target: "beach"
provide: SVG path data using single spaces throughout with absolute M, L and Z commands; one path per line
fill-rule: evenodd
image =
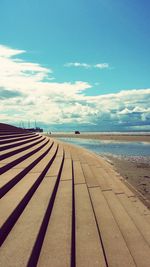
M 117 172 L 123 177 L 125 181 L 139 192 L 139 197 L 144 197 L 143 200 L 145 204 L 149 207 L 150 207 L 150 157 L 120 157 L 108 156 L 107 158 Z M 144 200 L 146 199 L 147 201 Z
M 117 173 L 119 173 L 130 188 L 130 184 L 132 189 L 137 191 L 137 193 L 144 203 L 149 207 L 150 207 L 150 157 L 138 156 L 122 156 L 108 155 L 103 157 L 110 162 Z M 137 135 L 131 134 L 133 135 L 125 134 L 89 134 L 85 133 L 77 134 L 70 133 L 66 134 L 67 133 L 62 133 L 60 134 L 58 133 L 54 135 L 52 133 L 52 136 L 56 138 L 79 138 L 83 139 L 100 140 L 126 142 L 150 142 L 150 135 Z
M 92 139 L 103 140 L 107 140 L 124 141 L 131 141 L 135 142 L 139 141 L 146 142 L 150 142 L 150 135 L 146 134 L 142 135 L 143 134 L 134 134 L 130 135 L 125 133 L 123 134 L 110 134 L 86 133 L 75 134 L 71 133 L 52 133 L 51 136 L 57 138 L 63 137 L 74 138 Z

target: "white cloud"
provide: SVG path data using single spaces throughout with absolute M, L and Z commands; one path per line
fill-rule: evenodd
M 52 78 L 48 76 L 53 73 L 52 69 L 45 68 L 39 64 L 30 62 L 26 62 L 13 56 L 26 52 L 22 50 L 16 50 L 8 48 L 9 47 L 0 46 L 0 72 L 1 76 L 0 83 L 0 94 L 2 95 L 0 107 L 1 115 L 4 110 L 6 118 L 7 117 L 13 116 L 13 120 L 32 118 L 32 119 L 36 118 L 41 121 L 48 123 L 59 122 L 63 122 L 65 111 L 63 112 L 65 108 L 62 103 L 75 99 L 78 101 L 78 99 L 83 98 L 78 94 L 91 87 L 91 85 L 85 82 L 77 81 L 73 83 L 67 82 L 62 83 L 52 82 L 50 79 Z M 0 118 L 2 121 L 4 116 Z
M 94 67 L 100 69 L 104 69 L 109 68 L 109 64 L 107 63 L 101 63 L 94 65 Z
M 24 50 L 19 50 L 10 48 L 3 45 L 0 45 L 0 57 L 8 58 L 16 55 L 21 54 L 27 52 Z
M 68 67 L 78 67 L 87 68 L 91 68 L 91 65 L 90 65 L 86 63 L 72 62 L 68 63 L 67 63 L 63 66 Z
M 62 83 L 54 82 L 48 79 L 52 79 L 51 74 L 53 73 L 52 69 L 46 68 L 37 63 L 27 62 L 17 58 L 17 54 L 26 53 L 22 50 L 16 50 L 0 46 L 0 72 L 1 76 L 0 81 L 0 93 L 1 97 L 0 110 L 0 121 L 7 122 L 14 122 L 32 120 L 40 121 L 48 125 L 53 124 L 59 124 L 72 123 L 81 125 L 86 123 L 92 125 L 107 125 L 107 127 L 113 127 L 113 125 L 127 125 L 129 122 L 134 125 L 146 125 L 150 119 L 150 110 L 149 106 L 150 98 L 150 89 L 130 90 L 123 90 L 114 94 L 91 96 L 86 96 L 86 89 L 91 88 L 91 86 L 88 82 L 77 81 L 73 83 L 66 82 Z
M 8 54 L 7 51 L 7 47 L 3 48 L 1 53 L 1 46 L 0 49 L 0 62 L 1 86 L 7 87 L 11 86 L 13 89 L 16 85 L 17 82 L 19 84 L 18 85 L 23 82 L 28 83 L 34 81 L 34 82 L 43 80 L 45 78 L 50 74 L 52 73 L 52 70 L 41 66 L 37 63 L 25 62 L 16 58 L 12 58 L 12 57 L 9 52 L 11 50 L 11 54 L 14 56 L 16 53 L 18 56 L 18 50 L 14 50 L 14 53 L 11 49 L 8 48 Z M 19 53 L 21 54 L 21 53 L 21 49 Z M 5 53 L 2 52 L 5 50 Z M 3 55 L 5 54 L 6 56 Z
M 101 69 L 105 69 L 109 68 L 109 64 L 107 63 L 99 63 L 94 65 L 94 64 L 81 63 L 77 62 L 69 62 L 71 63 L 67 63 L 63 66 L 68 67 L 76 67 L 88 69 L 93 68 Z

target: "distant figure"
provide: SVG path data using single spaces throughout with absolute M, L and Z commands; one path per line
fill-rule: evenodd
M 80 132 L 79 131 L 75 131 L 75 134 L 80 134 Z
M 51 132 L 48 133 L 51 135 Z

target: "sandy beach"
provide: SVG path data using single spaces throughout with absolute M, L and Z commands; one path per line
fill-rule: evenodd
M 125 180 L 125 181 L 139 192 L 139 197 L 141 196 L 142 199 L 146 205 L 150 208 L 150 157 L 133 157 L 113 156 L 107 156 L 107 160 L 112 164 L 114 168 Z M 51 135 L 56 138 L 62 137 L 73 138 L 78 138 L 100 140 L 108 140 L 121 141 L 142 142 L 150 142 L 150 135 L 137 135 L 119 134 L 121 135 L 113 134 L 107 134 L 109 135 L 103 134 L 84 134 L 82 133 L 78 135 L 72 134 L 59 134 Z
M 150 208 L 150 157 L 118 157 L 110 156 L 106 158 L 108 158 L 116 171 L 124 178 L 126 182 L 132 185 L 141 195 L 148 200 L 145 204 Z
M 89 139 L 106 140 L 124 141 L 133 141 L 138 142 L 136 141 L 150 142 L 150 135 L 143 135 L 131 134 L 133 135 L 125 134 L 97 134 L 91 133 L 89 134 L 85 133 L 75 134 L 71 133 L 65 134 L 61 133 L 57 133 L 53 134 L 52 132 L 51 136 L 56 138 L 63 137 L 78 138 Z

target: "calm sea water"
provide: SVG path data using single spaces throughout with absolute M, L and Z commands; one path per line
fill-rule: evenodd
M 102 140 L 83 139 L 77 138 L 66 138 L 62 137 L 64 138 L 59 138 L 59 139 L 72 144 L 78 145 L 85 148 L 90 150 L 98 154 L 105 155 L 128 156 L 132 156 L 149 157 L 150 155 L 150 143 L 146 142 L 128 142 L 122 141 L 124 142 L 118 141 L 112 141 L 106 140 L 108 141 Z

